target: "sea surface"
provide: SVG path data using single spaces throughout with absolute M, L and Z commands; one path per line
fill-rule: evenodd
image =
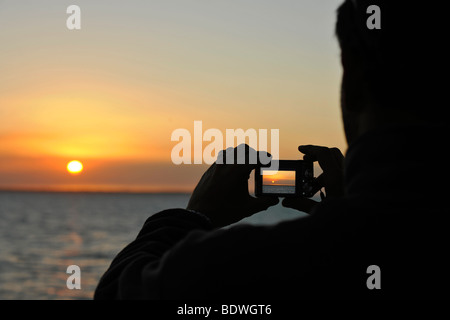
M 263 193 L 272 194 L 295 194 L 295 184 L 294 186 L 286 185 L 263 185 L 262 187 L 262 191 Z
M 110 264 L 115 255 L 136 237 L 146 219 L 153 214 L 165 209 L 186 207 L 189 198 L 189 194 L 137 194 L 115 193 L 50 193 L 28 192 L 0 192 L 0 299 L 60 300 L 73 299 L 92 299 L 97 283 Z M 302 213 L 277 205 L 265 211 L 243 220 L 239 223 L 266 225 L 300 217 Z M 68 289 L 66 283 L 69 276 L 66 269 L 71 265 L 78 265 L 81 271 L 81 289 Z

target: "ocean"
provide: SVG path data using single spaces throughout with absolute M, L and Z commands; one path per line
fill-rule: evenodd
M 263 193 L 272 194 L 295 194 L 295 185 L 291 186 L 292 185 L 263 185 L 262 187 L 262 191 Z
M 115 193 L 56 193 L 22 192 L 0 192 L 0 300 L 55 300 L 92 299 L 97 283 L 117 253 L 136 237 L 146 219 L 153 214 L 165 209 L 186 207 L 189 198 L 189 194 L 137 194 Z M 239 223 L 266 225 L 297 218 L 305 214 L 290 209 L 284 208 L 280 204 L 243 220 Z M 81 289 L 68 289 L 66 283 L 69 276 L 66 269 L 71 265 L 78 265 L 81 271 Z

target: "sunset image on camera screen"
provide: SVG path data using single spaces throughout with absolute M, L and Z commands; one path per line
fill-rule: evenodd
M 280 171 L 266 170 L 262 170 L 263 181 L 262 192 L 265 193 L 274 193 L 278 194 L 287 193 L 295 193 L 295 171 Z

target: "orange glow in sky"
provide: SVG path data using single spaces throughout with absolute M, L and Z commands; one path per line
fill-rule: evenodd
M 263 185 L 288 185 L 295 186 L 295 171 L 279 171 L 267 170 L 263 170 Z
M 315 1 L 258 1 L 258 5 L 244 1 L 238 5 L 231 1 L 131 1 L 81 0 L 76 3 L 82 10 L 82 30 L 68 30 L 65 23 L 67 14 L 58 1 L 50 1 L 44 6 L 38 2 L 0 1 L 0 40 L 3 44 L 0 51 L 0 189 L 106 190 L 191 191 L 205 170 L 205 165 L 174 165 L 171 160 L 171 152 L 176 143 L 171 141 L 171 134 L 176 129 L 185 128 L 193 132 L 193 121 L 202 120 L 204 129 L 217 128 L 225 134 L 226 129 L 280 129 L 280 159 L 299 159 L 302 155 L 296 150 L 299 144 L 314 144 L 340 147 L 344 153 L 346 147 L 339 108 L 339 90 L 341 73 L 338 46 L 334 35 L 335 13 L 340 1 L 331 0 Z M 67 174 L 67 163 L 76 158 L 90 169 L 76 176 Z

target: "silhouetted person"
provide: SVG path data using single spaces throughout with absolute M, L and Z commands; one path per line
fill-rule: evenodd
M 439 75 L 446 62 L 441 51 L 448 38 L 441 25 L 447 21 L 439 16 L 441 9 L 424 5 L 417 7 L 410 1 L 345 1 L 338 11 L 337 34 L 341 48 L 343 71 L 341 107 L 345 132 L 349 146 L 345 160 L 338 149 L 307 145 L 299 147 L 305 158 L 319 163 L 324 172 L 317 180 L 325 188 L 326 198 L 319 203 L 304 198 L 284 199 L 282 205 L 311 213 L 308 217 L 269 226 L 254 226 L 240 225 L 229 228 L 221 228 L 276 204 L 279 199 L 251 197 L 248 193 L 247 176 L 257 165 L 225 165 L 213 164 L 203 176 L 193 193 L 187 208 L 166 210 L 150 217 L 135 240 L 119 253 L 101 280 L 95 293 L 96 299 L 173 298 L 302 298 L 321 297 L 392 298 L 448 297 L 449 283 L 448 245 L 450 236 L 448 221 L 448 172 L 446 106 L 444 82 Z M 381 29 L 367 29 L 367 6 L 376 4 L 381 8 Z M 369 278 L 374 272 L 369 266 L 379 266 L 380 278 Z

